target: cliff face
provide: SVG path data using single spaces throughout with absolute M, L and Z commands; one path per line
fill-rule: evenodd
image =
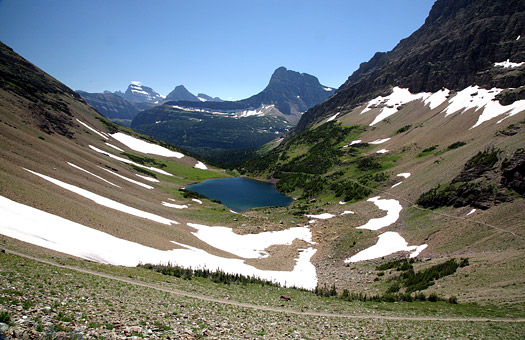
M 494 63 L 509 60 L 513 62 L 525 62 L 525 2 L 518 0 L 499 1 L 481 0 L 437 0 L 423 26 L 407 38 L 401 41 L 392 51 L 385 53 L 378 53 L 366 63 L 361 64 L 358 70 L 354 72 L 331 99 L 313 108 L 304 114 L 298 125 L 299 132 L 327 112 L 343 107 L 351 107 L 382 94 L 388 93 L 393 86 L 409 88 L 412 93 L 423 92 L 434 92 L 444 87 L 453 90 L 459 90 L 472 85 L 478 85 L 482 87 L 516 88 L 525 84 L 525 73 L 510 68 L 494 68 Z

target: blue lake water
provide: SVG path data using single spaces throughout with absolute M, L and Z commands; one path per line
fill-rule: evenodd
M 270 183 L 239 177 L 227 178 L 211 179 L 186 187 L 187 190 L 193 191 L 222 202 L 222 204 L 234 211 L 241 212 L 257 207 L 280 206 L 287 206 L 291 203 L 293 199 L 281 193 Z

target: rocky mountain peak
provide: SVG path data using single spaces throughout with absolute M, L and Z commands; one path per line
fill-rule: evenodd
M 143 85 L 137 81 L 133 81 L 128 87 L 124 94 L 121 94 L 121 92 L 116 92 L 116 94 L 121 95 L 125 99 L 132 102 L 138 103 L 159 101 L 165 98 L 151 88 Z

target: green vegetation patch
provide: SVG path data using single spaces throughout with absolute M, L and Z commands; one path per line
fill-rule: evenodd
M 470 205 L 475 208 L 483 209 L 487 209 L 496 204 L 512 200 L 512 196 L 505 192 L 503 186 L 499 183 L 498 179 L 502 170 L 495 167 L 498 160 L 498 156 L 501 152 L 500 150 L 491 148 L 480 152 L 467 161 L 461 173 L 450 183 L 438 186 L 424 193 L 418 199 L 416 203 L 424 207 L 433 209 L 441 207 L 450 206 L 458 208 Z M 512 173 L 521 171 L 518 169 L 513 169 Z
M 185 268 L 175 265 L 170 264 L 166 265 L 139 264 L 138 267 L 155 271 L 165 275 L 172 276 L 189 280 L 199 277 L 200 278 L 208 279 L 215 283 L 230 284 L 239 284 L 243 285 L 250 284 L 254 284 L 262 286 L 262 287 L 267 286 L 279 287 L 279 284 L 271 281 L 262 279 L 255 276 L 247 276 L 240 274 L 235 274 L 227 273 L 221 270 L 213 271 L 206 269 L 197 269 Z

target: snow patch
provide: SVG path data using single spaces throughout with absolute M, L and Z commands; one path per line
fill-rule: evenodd
M 158 179 L 148 176 L 137 174 L 135 175 L 143 179 L 151 182 L 157 183 L 161 182 Z
M 343 211 L 345 212 L 341 213 L 341 216 L 349 214 L 356 214 L 352 211 Z
M 163 170 L 153 167 L 144 166 L 144 165 L 137 163 L 125 158 L 120 157 L 99 149 L 89 144 L 89 148 L 99 153 L 109 156 L 109 157 L 120 161 L 129 164 L 156 172 L 162 174 L 169 176 L 173 176 L 173 175 Z
M 91 192 L 89 191 L 72 185 L 53 178 L 24 168 L 25 170 L 54 184 L 77 194 L 98 204 L 106 207 L 112 209 L 132 215 L 150 220 L 167 225 L 175 224 L 179 224 L 178 222 L 150 213 L 131 207 L 110 199 Z
M 326 91 L 332 91 L 333 89 L 328 87 L 324 87 L 322 88 Z
M 402 209 L 402 207 L 398 201 L 393 199 L 382 199 L 378 196 L 366 200 L 369 202 L 373 202 L 378 208 L 387 212 L 387 215 L 383 217 L 370 219 L 367 223 L 361 226 L 357 227 L 357 229 L 379 230 L 380 229 L 388 226 L 396 222 Z
M 390 151 L 386 149 L 381 149 L 379 150 L 375 153 L 382 154 L 387 153 Z
M 328 119 L 327 122 L 329 122 L 335 120 L 340 113 L 339 111 L 338 113 L 337 113 Z
M 406 179 L 410 177 L 411 175 L 411 173 L 402 173 L 395 175 L 399 177 L 404 177 Z
M 328 213 L 322 213 L 324 214 L 314 215 L 306 215 L 307 217 L 317 219 L 329 219 L 335 216 L 335 215 Z
M 316 248 L 301 249 L 293 271 L 269 271 L 261 270 L 247 264 L 241 259 L 224 258 L 210 254 L 202 250 L 177 242 L 172 243 L 185 248 L 166 251 L 153 248 L 119 238 L 60 217 L 16 202 L 0 196 L 0 209 L 2 216 L 0 223 L 0 233 L 9 237 L 40 246 L 101 263 L 134 267 L 140 263 L 149 263 L 174 264 L 187 268 L 216 270 L 220 269 L 228 273 L 236 273 L 248 276 L 254 276 L 273 281 L 287 287 L 294 286 L 307 289 L 314 289 L 317 284 L 316 270 L 311 261 L 312 256 L 316 253 Z
M 424 104 L 430 106 L 428 107 L 432 110 L 439 106 L 444 102 L 445 102 L 448 97 L 451 91 L 447 89 L 443 89 L 439 91 L 434 93 L 424 100 Z
M 363 250 L 343 262 L 350 263 L 374 259 L 390 255 L 400 251 L 408 251 L 413 253 L 409 257 L 416 257 L 420 252 L 426 248 L 426 244 L 419 246 L 409 246 L 405 239 L 396 232 L 386 232 L 378 236 L 379 238 L 376 244 L 368 248 Z
M 98 135 L 105 139 L 109 139 L 109 137 L 105 134 L 101 132 L 98 131 L 87 124 L 83 122 L 78 119 L 76 119 L 77 121 L 78 122 L 85 127 Z
M 476 213 L 476 209 L 473 209 L 468 213 L 465 215 L 468 216 L 474 213 L 475 211 Z
M 384 143 L 390 140 L 392 138 L 386 138 L 382 139 L 378 139 L 374 141 L 367 143 L 370 144 L 376 145 Z
M 198 231 L 191 233 L 204 242 L 214 247 L 243 258 L 266 258 L 270 255 L 264 250 L 273 245 L 291 245 L 295 239 L 307 241 L 305 242 L 312 243 L 312 233 L 308 227 L 294 227 L 286 230 L 267 232 L 262 232 L 258 234 L 247 234 L 241 235 L 233 232 L 231 228 L 219 226 L 212 227 L 199 224 L 189 223 L 187 224 Z
M 73 167 L 89 174 L 111 185 L 116 187 L 121 188 L 121 187 L 103 178 L 88 171 L 72 163 L 68 162 L 69 165 Z
M 173 204 L 168 202 L 164 202 L 163 200 L 162 205 L 164 206 L 177 209 L 187 209 L 188 207 L 188 205 L 181 205 Z
M 200 161 L 199 161 L 195 164 L 194 168 L 205 170 L 207 170 L 208 169 L 206 165 Z
M 154 189 L 154 187 L 140 182 L 116 173 L 110 170 L 99 166 L 101 169 L 118 177 L 127 181 L 135 184 L 150 190 L 153 189 Z
M 525 64 L 525 62 L 516 63 L 512 62 L 508 59 L 505 61 L 501 62 L 497 62 L 493 65 L 496 67 L 511 68 L 515 68 L 520 67 Z
M 193 198 L 192 201 L 198 203 L 199 204 L 203 204 L 203 202 L 201 200 Z
M 525 100 L 516 101 L 510 105 L 504 106 L 499 103 L 499 101 L 495 100 L 496 95 L 500 93 L 503 89 L 494 88 L 490 90 L 483 89 L 477 86 L 470 86 L 457 93 L 454 97 L 449 100 L 449 105 L 445 111 L 445 117 L 457 112 L 463 112 L 472 109 L 478 110 L 483 109 L 477 121 L 470 129 L 474 128 L 480 125 L 484 122 L 492 119 L 498 116 L 505 114 L 509 117 L 525 110 Z
M 119 132 L 110 135 L 114 138 L 131 149 L 139 152 L 147 154 L 151 154 L 168 157 L 174 157 L 179 159 L 185 156 L 182 153 L 173 151 L 159 145 L 147 142 L 132 136 Z
M 105 144 L 110 147 L 114 149 L 115 149 L 120 152 L 124 152 L 125 151 L 120 148 L 112 144 L 106 142 Z
M 425 100 L 432 95 L 429 93 L 425 93 L 413 94 L 407 89 L 397 87 L 393 87 L 393 92 L 389 95 L 384 97 L 380 96 L 370 101 L 365 109 L 360 113 L 362 114 L 371 110 L 373 107 L 382 106 L 381 111 L 369 125 L 372 126 L 394 114 L 398 111 L 400 106 L 409 102 L 416 100 Z

